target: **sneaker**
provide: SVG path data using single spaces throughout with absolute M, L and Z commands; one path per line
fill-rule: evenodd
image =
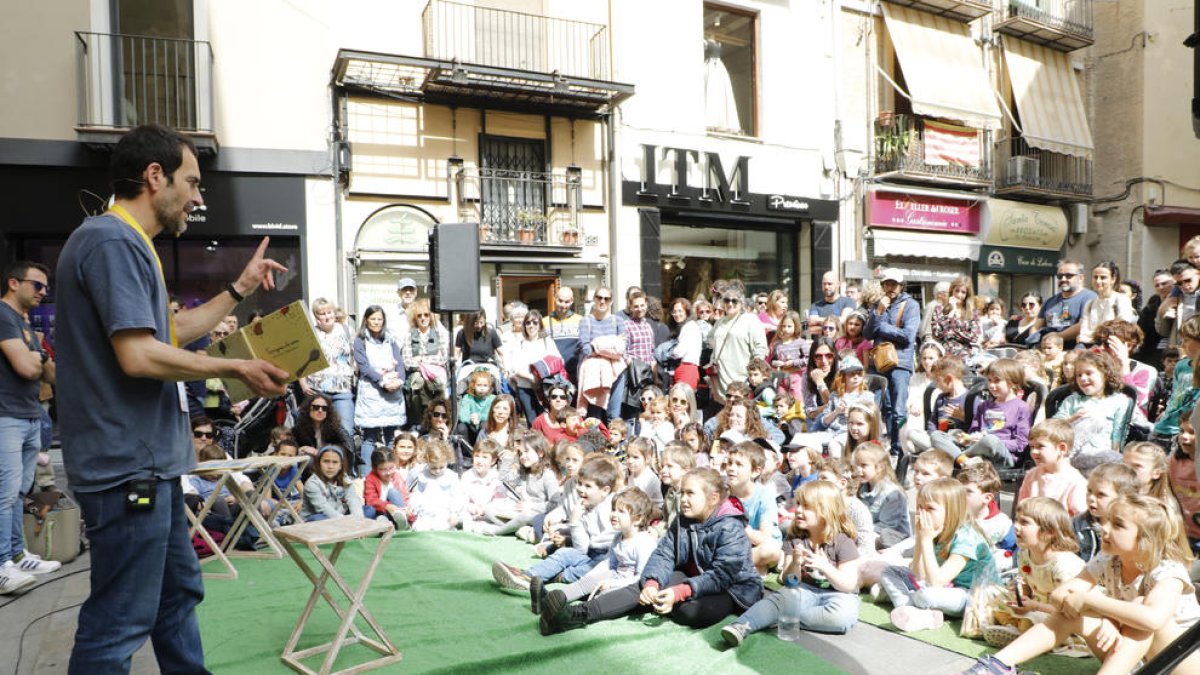
M 391 519 L 395 527 L 396 531 L 407 531 L 410 527 L 407 517 L 403 511 L 398 511 L 391 514 Z
M 18 570 L 27 574 L 37 575 L 53 573 L 61 568 L 61 563 L 56 561 L 47 561 L 41 558 L 40 556 L 29 551 L 24 551 L 19 559 L 13 559 Z
M 721 635 L 728 647 L 735 648 L 740 646 L 750 632 L 748 624 L 739 622 L 734 622 L 722 628 Z
M 942 612 L 938 610 L 924 609 L 909 605 L 892 610 L 890 617 L 891 623 L 903 632 L 911 632 L 923 630 L 931 630 L 939 628 L 944 624 L 944 618 Z
M 16 564 L 10 560 L 0 565 L 0 594 L 12 594 L 20 592 L 35 584 L 35 578 L 30 574 L 22 571 L 18 569 Z
M 529 583 L 529 590 L 531 602 L 530 606 L 533 614 L 540 615 L 542 605 L 546 597 L 545 582 L 541 576 L 531 576 Z
M 516 533 L 516 537 L 528 543 L 533 544 L 536 540 L 534 528 L 529 524 L 518 529 Z
M 503 588 L 522 591 L 528 591 L 530 584 L 530 578 L 519 568 L 505 564 L 501 562 L 495 562 L 492 567 L 492 571 L 495 581 Z
M 960 675 L 1017 675 L 1016 669 L 995 658 L 994 655 L 989 654 L 979 658 L 970 668 L 962 672 Z
M 989 645 L 998 648 L 1002 648 L 1008 645 L 1020 635 L 1020 631 L 1015 627 L 1007 625 L 992 625 L 984 627 L 982 634 L 985 642 Z
M 877 604 L 882 601 L 888 599 L 887 595 L 881 584 L 877 583 L 871 586 L 867 594 L 872 598 L 872 602 Z

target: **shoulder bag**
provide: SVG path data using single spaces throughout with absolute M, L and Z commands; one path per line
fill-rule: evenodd
M 877 373 L 886 374 L 899 365 L 898 351 L 892 342 L 882 342 L 876 344 L 870 351 L 871 360 Z M 900 304 L 895 327 L 900 328 L 902 324 L 907 299 Z

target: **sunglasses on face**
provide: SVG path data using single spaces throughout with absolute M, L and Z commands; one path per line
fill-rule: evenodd
M 689 402 L 685 399 L 679 398 L 671 398 L 670 401 L 672 403 L 686 404 Z
M 594 300 L 598 302 L 606 302 L 611 301 L 612 297 L 610 296 L 605 296 L 595 295 Z
M 550 400 L 566 400 L 569 398 L 563 394 L 551 394 L 549 397 Z
M 435 411 L 430 414 L 432 419 L 444 419 L 448 418 L 448 413 Z
M 214 439 L 214 431 L 209 431 L 193 430 L 193 437 L 197 439 L 205 438 L 208 439 Z
M 526 320 L 523 325 L 530 326 L 537 326 L 541 324 L 538 320 L 534 319 L 535 320 Z
M 1024 302 L 1020 304 L 1023 307 L 1037 307 L 1037 303 L 1033 302 Z
M 310 406 L 310 410 L 321 412 L 325 412 L 329 410 L 329 405 L 323 404 L 314 404 Z
M 34 288 L 36 292 L 41 292 L 49 290 L 49 285 L 45 283 L 31 279 L 22 279 L 21 282 L 24 283 L 30 283 Z
M 736 298 L 723 298 L 723 302 L 726 304 L 740 304 L 740 300 Z

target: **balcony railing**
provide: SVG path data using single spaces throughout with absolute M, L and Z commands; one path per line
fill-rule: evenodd
M 458 170 L 451 175 L 458 201 L 459 217 L 466 222 L 479 222 L 481 244 L 533 245 L 579 247 L 583 244 L 578 217 L 581 193 L 581 181 L 569 171 L 562 174 L 480 168 Z
M 1001 0 L 995 11 L 994 29 L 999 32 L 1047 46 L 1062 51 L 1071 51 L 1094 44 L 1093 0 Z
M 1093 164 L 1091 159 L 1042 150 L 1031 146 L 1021 137 L 999 139 L 996 144 L 996 159 L 997 173 L 995 189 L 998 194 L 1019 194 L 1055 199 L 1088 198 L 1092 196 L 1093 180 Z
M 79 124 L 81 128 L 125 129 L 148 123 L 158 123 L 186 132 L 211 134 L 213 130 L 213 87 L 212 80 L 213 54 L 209 42 L 191 40 L 82 32 L 76 32 L 79 102 Z
M 918 116 L 904 114 L 882 113 L 874 124 L 875 152 L 875 175 L 891 174 L 903 179 L 940 183 L 967 183 L 979 185 L 989 183 L 992 175 L 989 136 L 986 130 L 971 130 L 972 134 L 966 134 L 948 125 L 940 130 L 927 129 L 927 120 Z
M 542 73 L 558 73 L 564 76 L 606 81 L 609 76 L 608 43 L 604 25 L 476 6 L 441 0 L 431 0 L 423 12 L 426 57 L 447 60 L 457 60 L 463 63 Z
M 894 4 L 946 17 L 956 21 L 969 22 L 993 12 L 992 0 L 887 0 Z

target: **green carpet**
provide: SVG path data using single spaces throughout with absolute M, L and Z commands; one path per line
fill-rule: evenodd
M 997 651 L 981 640 L 959 637 L 960 620 L 949 620 L 940 629 L 903 633 L 908 637 L 918 640 L 973 658 Z M 1078 658 L 1050 655 L 1044 655 L 1021 665 L 1020 670 L 1036 672 L 1042 675 L 1082 675 L 1094 673 L 1099 669 L 1099 661 L 1094 658 Z M 863 595 L 860 613 L 860 621 L 895 632 L 900 632 L 890 621 L 891 604 L 886 603 L 879 605 L 872 604 L 869 595 Z
M 512 538 L 489 538 L 463 533 L 403 533 L 393 538 L 371 586 L 366 605 L 404 654 L 404 660 L 384 671 L 417 673 L 510 672 L 555 674 L 600 672 L 711 673 L 768 672 L 838 673 L 830 664 L 798 646 L 775 639 L 750 640 L 738 650 L 726 650 L 718 632 L 722 624 L 697 632 L 651 614 L 610 621 L 546 638 L 538 633 L 537 618 L 529 611 L 528 597 L 499 591 L 492 580 L 489 566 L 499 556 L 514 564 L 532 563 L 529 546 Z M 208 668 L 215 673 L 292 673 L 278 658 L 312 588 L 291 560 L 236 559 L 239 580 L 206 580 L 206 598 L 198 610 Z M 377 541 L 348 544 L 338 568 L 355 588 Z M 300 644 L 301 648 L 329 640 L 337 626 L 335 615 L 321 601 Z M 367 660 L 375 653 L 356 644 L 343 649 L 334 667 L 339 670 Z M 318 669 L 321 659 L 315 657 L 305 663 Z

